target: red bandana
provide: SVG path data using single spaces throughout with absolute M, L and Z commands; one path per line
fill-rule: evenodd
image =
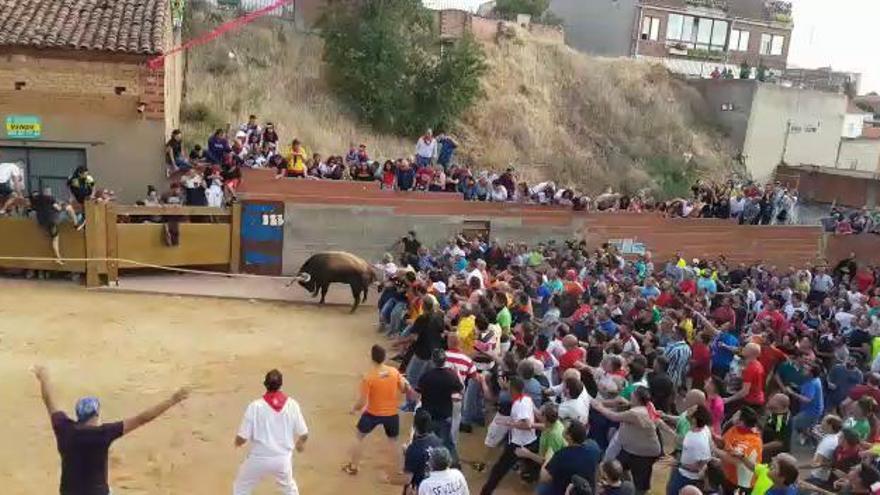
M 268 392 L 262 397 L 270 407 L 277 412 L 281 411 L 286 403 L 288 397 L 284 393 L 280 391 L 273 392 Z

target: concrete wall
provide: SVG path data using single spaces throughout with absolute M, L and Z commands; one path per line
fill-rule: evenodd
M 846 106 L 846 96 L 815 91 L 793 89 L 769 84 L 757 83 L 758 87 L 753 102 L 743 152 L 747 168 L 755 180 L 764 181 L 771 177 L 776 166 L 782 161 L 791 165 L 814 165 L 832 167 L 836 164 L 837 152 Z
M 371 262 L 377 262 L 384 253 L 391 251 L 393 244 L 409 230 L 415 230 L 420 240 L 427 246 L 438 246 L 462 232 L 466 220 L 486 220 L 490 222 L 491 236 L 503 242 L 516 241 L 535 243 L 552 239 L 563 240 L 573 237 L 580 227 L 580 222 L 574 222 L 569 226 L 535 224 L 521 218 L 489 218 L 478 215 L 447 215 L 440 213 L 433 215 L 405 215 L 393 206 L 371 206 L 311 204 L 288 202 L 285 206 L 283 265 L 283 274 L 295 274 L 310 255 L 321 251 L 340 250 L 354 253 Z
M 800 198 L 807 201 L 822 203 L 836 203 L 843 206 L 854 207 L 875 207 L 880 199 L 880 181 L 874 178 L 851 175 L 847 175 L 841 170 L 824 170 L 820 167 L 810 168 L 802 168 L 779 166 L 776 172 L 776 179 L 798 189 Z
M 840 151 L 837 163 L 837 168 L 875 173 L 880 173 L 880 140 L 874 139 L 857 139 L 853 140 L 843 140 L 840 145 Z
M 753 80 L 694 80 L 690 82 L 701 94 L 707 103 L 714 119 L 723 127 L 730 137 L 731 141 L 737 152 L 742 152 L 747 132 L 754 97 L 757 85 Z
M 564 20 L 565 36 L 565 43 L 578 50 L 588 53 L 606 56 L 629 56 L 631 52 L 632 39 L 637 13 L 637 0 L 551 0 L 549 10 Z
M 174 57 L 166 61 L 166 67 L 153 71 L 145 67 L 146 57 L 82 52 L 64 52 L 17 50 L 0 56 L 0 121 L 8 115 L 34 115 L 42 118 L 43 134 L 39 140 L 7 140 L 4 132 L 0 129 L 0 145 L 54 148 L 73 148 L 86 150 L 88 165 L 96 177 L 99 186 L 115 190 L 123 201 L 131 202 L 142 197 L 147 184 L 162 185 L 164 181 L 163 145 L 167 134 L 166 126 L 178 123 L 182 71 L 182 57 Z M 139 102 L 146 104 L 144 113 L 137 112 Z M 19 91 L 14 89 L 16 83 L 25 83 Z M 166 82 L 166 70 L 171 73 Z M 125 88 L 117 95 L 117 88 Z

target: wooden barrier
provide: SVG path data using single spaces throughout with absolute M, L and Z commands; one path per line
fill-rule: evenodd
M 237 205 L 230 209 L 199 207 L 155 207 L 129 206 L 90 202 L 85 205 L 86 228 L 78 232 L 69 222 L 60 226 L 60 249 L 62 258 L 88 259 L 89 261 L 73 261 L 60 264 L 52 260 L 0 260 L 1 268 L 70 272 L 85 274 L 86 285 L 92 287 L 100 285 L 103 281 L 114 282 L 118 280 L 119 269 L 139 269 L 149 265 L 166 267 L 223 266 L 225 271 L 237 272 L 239 263 L 239 251 L 240 209 Z M 54 258 L 49 237 L 33 218 L 0 218 L 0 233 L 4 240 L 0 245 L 0 257 L 35 258 Z M 179 222 L 179 243 L 173 247 L 165 244 L 165 222 L 170 220 Z M 133 217 L 147 218 L 158 217 L 159 222 L 131 223 Z M 209 219 L 210 223 L 194 223 L 189 220 L 197 217 Z M 136 261 L 118 263 L 115 259 Z

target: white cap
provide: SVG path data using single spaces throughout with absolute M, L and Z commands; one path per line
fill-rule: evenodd
M 432 284 L 432 287 L 434 291 L 440 294 L 445 294 L 447 290 L 447 287 L 445 283 L 441 281 L 437 281 Z

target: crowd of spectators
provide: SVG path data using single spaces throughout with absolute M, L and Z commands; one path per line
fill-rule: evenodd
M 465 474 L 492 466 L 480 492 L 489 495 L 512 470 L 541 495 L 659 493 L 653 467 L 661 458 L 672 466 L 664 482 L 667 495 L 727 494 L 876 493 L 880 444 L 880 268 L 860 263 L 852 256 L 832 266 L 788 267 L 731 263 L 724 259 L 687 261 L 680 255 L 657 261 L 650 254 L 628 259 L 607 245 L 589 249 L 584 242 L 549 243 L 530 246 L 457 238 L 436 250 L 426 248 L 413 232 L 400 241 L 403 253 L 398 259 L 389 254 L 377 266 L 386 276 L 379 302 L 379 322 L 413 391 L 401 410 L 416 411 L 416 438 L 407 449 L 407 459 L 425 456 L 431 445 L 442 444 Z M 461 435 L 482 434 L 486 446 L 498 453 L 484 459 L 462 447 Z M 406 463 L 414 491 L 427 475 L 424 465 Z M 357 466 L 348 465 L 348 474 L 357 474 Z M 444 371 L 454 378 L 440 379 Z

